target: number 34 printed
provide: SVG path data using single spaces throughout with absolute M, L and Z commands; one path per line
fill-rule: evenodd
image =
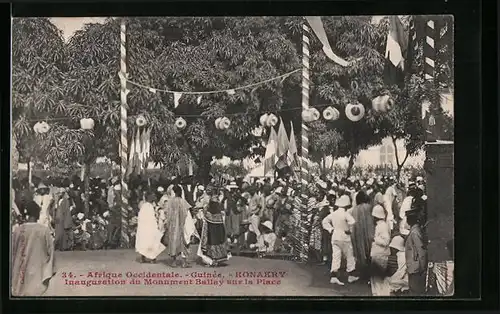
M 72 272 L 66 273 L 68 272 L 62 272 L 62 278 L 74 278 L 77 276 L 74 276 Z

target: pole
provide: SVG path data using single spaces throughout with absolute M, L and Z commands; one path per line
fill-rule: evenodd
M 304 20 L 303 26 L 302 49 L 302 110 L 304 111 L 309 109 L 309 71 L 310 73 L 309 64 L 309 38 L 310 30 L 308 26 Z M 301 180 L 303 184 L 307 185 L 308 181 L 308 173 L 307 164 L 309 141 L 308 135 L 309 129 L 305 122 L 302 120 L 301 129 L 301 135 L 302 139 L 301 148 Z
M 309 62 L 309 43 L 310 29 L 305 19 L 303 20 L 302 52 L 302 110 L 309 110 L 309 88 L 310 80 L 309 75 L 310 71 Z M 301 176 L 302 190 L 306 193 L 309 179 L 308 164 L 308 154 L 309 140 L 308 135 L 309 129 L 304 120 L 302 122 L 301 127 Z M 308 214 L 308 205 L 306 199 L 306 204 L 303 204 L 305 210 L 302 211 L 300 219 L 300 225 L 302 226 L 301 242 L 300 260 L 307 261 L 309 249 L 309 242 L 308 231 L 311 227 L 309 223 Z
M 126 23 L 124 17 L 121 21 L 120 34 L 120 80 L 121 86 L 120 95 L 121 105 L 120 109 L 121 115 L 120 127 L 121 135 L 121 149 L 120 153 L 121 157 L 121 214 L 121 244 L 125 247 L 129 248 L 128 227 L 128 187 L 126 181 L 127 160 L 128 152 L 127 129 L 127 88 L 126 79 L 127 75 L 126 54 Z
M 435 40 L 439 38 L 436 34 L 436 25 L 434 20 L 430 19 L 426 21 L 425 30 L 425 40 L 423 53 L 425 62 L 424 63 L 424 80 L 431 82 L 437 86 L 435 80 L 436 72 L 435 67 L 436 55 Z M 431 108 L 435 108 L 440 105 L 431 103 L 430 106 L 430 112 L 428 124 L 428 129 L 432 135 L 432 142 L 437 138 L 435 122 L 435 119 L 432 113 L 433 111 Z

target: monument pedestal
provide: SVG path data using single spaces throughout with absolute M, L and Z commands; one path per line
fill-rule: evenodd
M 427 210 L 427 221 L 428 253 L 428 258 L 429 262 L 441 262 L 453 259 L 448 251 L 446 247 L 447 241 L 454 239 L 454 143 L 449 141 L 426 142 L 426 160 L 424 166 L 426 172 Z

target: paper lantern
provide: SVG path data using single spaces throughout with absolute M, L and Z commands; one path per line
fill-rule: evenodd
M 264 114 L 260 117 L 260 121 L 259 119 L 261 126 L 263 126 L 264 127 L 268 125 L 266 123 L 269 116 L 268 114 Z
M 354 122 L 360 121 L 364 116 L 365 112 L 365 110 L 364 106 L 358 103 L 359 104 L 348 104 L 345 109 L 346 115 L 348 119 Z
M 40 124 L 42 123 L 38 122 L 34 125 L 33 129 L 35 132 L 35 133 L 39 134 L 40 132 Z
M 39 125 L 38 129 L 38 133 L 41 134 L 47 133 L 50 129 L 50 126 L 45 122 L 41 122 Z
M 220 122 L 220 125 L 222 130 L 226 130 L 230 127 L 231 123 L 231 122 L 228 117 L 223 117 Z
M 181 117 L 177 119 L 176 118 L 175 125 L 177 128 L 177 129 L 181 130 L 185 128 L 187 124 L 185 120 Z
M 302 113 L 302 120 L 307 123 L 313 121 L 312 112 L 311 114 L 310 110 L 303 110 Z
M 222 117 L 220 117 L 216 119 L 215 122 L 215 127 L 220 130 L 222 129 L 221 124 Z
M 272 114 L 271 113 L 268 117 L 267 122 L 266 120 L 266 125 L 269 127 L 273 127 L 278 123 L 278 119 L 276 115 Z
M 138 127 L 142 127 L 142 126 L 146 125 L 146 120 L 144 116 L 143 115 L 139 115 L 136 119 L 136 124 Z
M 94 128 L 94 120 L 90 118 L 84 118 L 80 120 L 80 125 L 81 129 L 88 130 L 90 130 Z
M 323 112 L 323 116 L 325 120 L 333 121 L 338 119 L 340 115 L 339 111 L 335 108 L 331 106 L 328 106 Z
M 323 111 L 323 118 L 326 120 L 333 120 L 334 112 L 332 107 L 331 106 L 326 108 Z
M 312 115 L 313 121 L 316 121 L 320 119 L 321 115 L 319 111 L 315 108 L 311 108 L 308 110 L 310 110 Z

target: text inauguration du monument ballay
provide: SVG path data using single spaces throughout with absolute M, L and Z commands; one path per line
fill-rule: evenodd
M 121 285 L 182 285 L 205 286 L 240 285 L 280 285 L 282 279 L 287 276 L 287 271 L 237 271 L 227 274 L 221 274 L 215 270 L 211 272 L 201 271 L 195 271 L 184 274 L 172 271 L 170 272 L 153 272 L 149 271 L 139 272 L 117 272 L 95 271 L 88 272 L 84 274 L 75 274 L 71 272 L 63 272 L 61 277 L 65 280 L 65 285 L 78 286 Z

